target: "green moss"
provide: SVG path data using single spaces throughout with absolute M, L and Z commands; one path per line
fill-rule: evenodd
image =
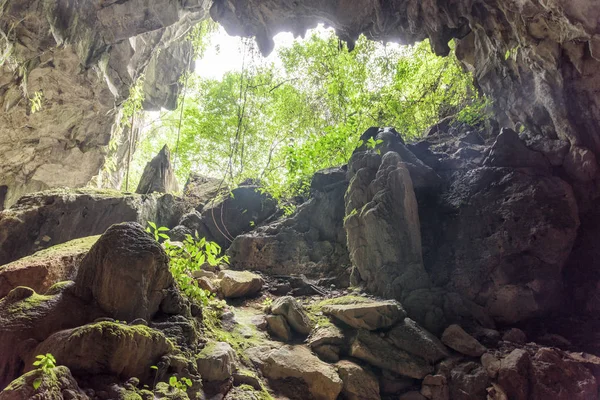
M 76 329 L 72 337 L 78 337 L 90 334 L 92 331 L 96 331 L 110 335 L 119 336 L 144 337 L 153 340 L 163 338 L 173 345 L 168 339 L 164 338 L 164 335 L 160 332 L 144 325 L 135 325 L 131 326 L 116 322 L 104 321 L 85 325 Z
M 45 302 L 51 301 L 56 298 L 56 296 L 39 294 L 29 288 L 25 288 L 33 292 L 30 296 L 26 297 L 12 303 L 11 304 L 12 298 L 11 293 L 23 289 L 23 287 L 17 287 L 7 295 L 4 299 L 0 300 L 0 308 L 4 309 L 3 305 L 8 302 L 8 306 L 5 310 L 6 315 L 10 315 L 16 318 L 28 317 L 29 312 L 41 306 Z

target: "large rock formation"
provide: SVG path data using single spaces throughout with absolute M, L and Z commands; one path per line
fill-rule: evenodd
M 49 1 L 27 0 L 16 2 L 3 2 L 0 8 L 0 108 L 0 152 L 4 155 L 0 171 L 0 186 L 5 192 L 0 198 L 0 207 L 12 205 L 21 195 L 37 190 L 61 186 L 80 187 L 87 184 L 103 165 L 111 135 L 116 135 L 120 128 L 115 123 L 120 119 L 118 107 L 129 95 L 129 89 L 144 72 L 145 109 L 175 108 L 179 86 L 178 79 L 189 64 L 191 45 L 181 40 L 195 23 L 206 17 L 209 1 L 162 1 L 158 3 L 139 0 L 97 2 L 93 5 L 59 0 Z M 32 109 L 33 99 L 40 100 L 41 109 L 36 112 Z M 129 133 L 124 131 L 123 147 L 127 147 Z

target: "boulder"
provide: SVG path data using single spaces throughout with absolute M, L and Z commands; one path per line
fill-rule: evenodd
M 4 297 L 13 289 L 18 286 L 27 286 L 39 293 L 43 293 L 55 283 L 74 279 L 80 263 L 93 244 L 98 240 L 99 236 L 93 236 L 88 238 L 78 239 L 54 246 L 0 267 L 0 298 Z
M 520 329 L 516 328 L 509 328 L 502 336 L 502 340 L 520 344 L 523 344 L 527 342 L 527 337 L 525 333 Z
M 450 399 L 463 400 L 478 400 L 486 398 L 487 393 L 487 389 L 490 385 L 490 381 L 488 375 L 480 364 L 475 362 L 465 362 L 459 364 L 452 369 L 450 373 L 449 385 Z
M 171 163 L 171 158 L 169 149 L 166 144 L 161 150 L 151 161 L 147 163 L 145 167 L 136 190 L 136 193 L 143 194 L 147 194 L 155 192 L 160 193 L 175 193 L 179 191 L 178 184 Z
M 424 396 L 418 391 L 410 391 L 401 395 L 398 399 L 399 400 L 426 400 L 428 399 Z
M 154 195 L 146 196 L 109 190 L 81 189 L 58 189 L 23 196 L 14 206 L 0 213 L 0 266 L 49 247 L 79 238 L 102 234 L 113 224 L 129 221 L 138 222 L 145 226 L 149 220 L 161 226 L 173 226 L 183 213 L 183 206 L 179 200 L 171 195 Z
M 511 399 L 518 400 L 527 400 L 529 397 L 529 390 L 530 390 L 528 378 L 529 370 L 531 363 L 529 354 L 525 350 L 519 349 L 515 349 L 500 361 L 499 366 L 497 366 L 498 384 L 503 390 L 506 395 Z
M 478 341 L 462 329 L 459 325 L 453 324 L 448 327 L 443 333 L 441 340 L 444 344 L 458 352 L 473 357 L 480 357 L 487 349 Z
M 219 381 L 223 381 L 230 378 L 237 368 L 235 364 L 235 353 L 231 346 L 225 342 L 209 342 L 201 352 L 197 355 L 196 359 L 198 370 L 204 382 Z
M 387 298 L 401 299 L 413 290 L 430 287 L 430 281 L 423 265 L 419 216 L 419 211 L 411 177 L 406 165 L 398 153 L 390 151 L 381 156 L 377 153 L 368 151 L 364 152 L 354 152 L 349 162 L 349 175 L 351 179 L 345 198 L 346 216 L 344 222 L 351 261 L 355 269 L 353 276 L 357 283 L 364 282 L 368 290 Z
M 294 214 L 258 228 L 249 233 L 240 235 L 233 241 L 228 251 L 231 268 L 241 270 L 255 270 L 274 275 L 285 275 L 302 274 L 312 277 L 328 276 L 339 277 L 340 283 L 347 285 L 348 279 L 347 269 L 351 266 L 346 245 L 346 235 L 343 228 L 344 210 L 344 195 L 348 184 L 339 172 L 318 172 L 313 179 L 311 197 L 304 203 L 298 206 Z
M 137 223 L 124 223 L 112 226 L 102 235 L 82 261 L 75 282 L 75 293 L 84 300 L 93 301 L 110 317 L 126 321 L 142 318 L 149 321 L 159 309 L 161 303 L 165 297 L 167 289 L 173 286 L 174 282 L 169 269 L 169 259 L 162 247 Z
M 260 291 L 264 283 L 264 281 L 260 275 L 246 271 L 222 270 L 219 275 L 220 281 L 220 288 L 221 292 L 225 298 L 234 298 L 252 296 Z
M 350 400 L 377 400 L 381 399 L 379 391 L 379 381 L 375 375 L 370 371 L 362 367 L 357 364 L 347 360 L 342 360 L 334 364 L 343 383 L 342 393 L 345 399 Z
M 287 321 L 284 316 L 278 315 L 267 315 L 266 320 L 268 327 L 269 332 L 282 341 L 287 342 L 291 340 L 292 336 L 292 332 L 290 327 Z
M 434 363 L 448 356 L 449 353 L 446 347 L 442 344 L 438 338 L 424 329 L 411 319 L 406 318 L 392 328 L 386 335 L 389 340 L 398 348 L 420 357 L 430 362 Z
M 26 365 L 31 366 L 33 361 L 33 355 L 51 353 L 56 359 L 58 364 L 66 366 L 75 374 L 100 374 L 115 375 L 124 378 L 136 377 L 146 382 L 152 378 L 153 372 L 150 367 L 157 364 L 160 358 L 174 350 L 173 344 L 160 332 L 142 325 L 129 326 L 121 323 L 109 322 L 99 322 L 72 329 L 60 331 L 50 336 L 36 347 Z
M 447 379 L 444 375 L 426 375 L 422 382 L 421 389 L 421 394 L 425 397 L 430 400 L 450 400 L 449 389 Z
M 323 313 L 330 315 L 352 327 L 360 329 L 374 330 L 391 327 L 406 316 L 406 313 L 398 302 L 392 301 L 375 301 L 355 304 L 327 305 L 322 307 Z
M 353 340 L 350 347 L 349 355 L 366 362 L 374 366 L 392 371 L 402 375 L 417 379 L 421 379 L 432 372 L 433 368 L 428 362 L 421 358 L 410 354 L 393 346 L 377 334 L 364 330 L 359 330 Z
M 264 362 L 261 366 L 261 370 L 266 377 L 271 380 L 298 380 L 305 387 L 304 391 L 296 391 L 294 395 L 296 396 L 300 393 L 307 393 L 316 400 L 336 400 L 343 387 L 343 383 L 332 365 L 323 362 L 315 356 L 305 346 L 292 346 L 286 345 L 271 351 L 266 357 Z M 293 384 L 287 387 L 294 391 Z
M 484 166 L 520 168 L 529 168 L 537 170 L 543 173 L 549 174 L 551 165 L 549 161 L 545 158 L 543 154 L 529 149 L 514 130 L 504 128 L 497 137 L 495 143 L 492 145 L 490 153 L 484 162 Z
M 322 326 L 319 326 L 312 331 L 308 339 L 308 346 L 323 360 L 329 362 L 336 362 L 339 360 L 342 349 L 346 344 L 346 336 L 338 327 L 332 324 L 326 324 Z
M 73 377 L 69 369 L 64 366 L 58 366 L 51 369 L 47 372 L 43 372 L 39 369 L 28 372 L 9 384 L 5 389 L 0 392 L 0 400 L 44 399 L 45 400 L 62 400 L 66 399 L 75 400 L 88 400 L 89 398 L 79 387 L 77 382 Z M 34 389 L 34 381 L 40 380 L 39 388 Z
M 308 316 L 301 305 L 291 296 L 285 296 L 277 299 L 272 303 L 271 312 L 275 315 L 281 315 L 285 318 L 293 330 L 303 335 L 308 335 L 312 329 L 312 324 Z
M 200 174 L 192 172 L 188 178 L 183 190 L 183 197 L 187 204 L 192 204 L 196 208 L 202 209 L 209 201 L 215 198 L 219 195 L 228 192 L 229 188 L 225 184 L 223 180 L 204 176 Z

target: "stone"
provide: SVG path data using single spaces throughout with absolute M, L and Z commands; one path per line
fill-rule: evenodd
M 491 353 L 487 352 L 482 355 L 480 360 L 482 365 L 488 374 L 489 378 L 495 379 L 497 376 L 501 366 L 501 361 L 498 357 Z
M 287 321 L 284 316 L 278 315 L 267 315 L 266 318 L 267 323 L 269 332 L 282 341 L 287 342 L 291 340 L 292 336 L 291 329 Z
M 174 350 L 174 346 L 161 332 L 142 325 L 130 326 L 113 322 L 100 322 L 54 333 L 36 347 L 26 364 L 26 370 L 30 370 L 35 355 L 49 353 L 53 354 L 59 364 L 68 367 L 74 374 L 104 374 L 122 376 L 127 378 L 136 377 L 145 382 L 152 378 L 153 372 L 150 367 L 157 364 L 160 358 Z
M 170 150 L 166 144 L 161 150 L 145 167 L 136 190 L 136 193 L 143 194 L 147 194 L 155 192 L 162 193 L 175 193 L 179 191 L 177 182 L 171 162 Z
M 276 212 L 277 202 L 269 195 L 262 192 L 258 186 L 254 185 L 244 185 L 231 190 L 231 192 L 213 199 L 201 208 L 202 220 L 207 235 L 203 235 L 225 248 L 239 235 L 252 230 Z
M 308 339 L 308 345 L 312 348 L 327 344 L 339 346 L 343 345 L 346 341 L 346 336 L 340 328 L 335 325 L 331 324 L 325 324 L 325 325 L 316 327 L 311 333 Z
M 75 293 L 84 300 L 93 301 L 110 317 L 121 320 L 130 321 L 139 318 L 151 320 L 165 297 L 168 288 L 175 284 L 169 269 L 169 259 L 162 247 L 137 223 L 124 223 L 111 226 L 92 247 L 81 263 L 75 282 Z
M 201 208 L 207 203 L 221 194 L 228 192 L 230 190 L 222 180 L 205 176 L 192 172 L 188 178 L 183 190 L 183 197 L 188 204 L 192 204 L 196 208 Z
M 293 214 L 258 228 L 249 233 L 240 235 L 235 238 L 227 252 L 230 259 L 231 268 L 239 270 L 252 270 L 259 271 L 272 275 L 284 275 L 303 274 L 310 277 L 333 276 L 343 278 L 341 283 L 347 285 L 348 271 L 350 264 L 346 241 L 346 234 L 343 227 L 344 212 L 344 195 L 348 184 L 345 179 L 322 188 L 318 172 L 313 179 L 316 183 L 309 199 L 297 207 Z
M 525 400 L 529 398 L 529 385 L 528 376 L 531 363 L 529 354 L 524 350 L 520 349 L 516 349 L 501 360 L 498 370 L 498 385 L 502 388 L 504 393 L 511 399 L 520 400 Z
M 80 388 L 67 367 L 63 366 L 59 366 L 50 369 L 47 373 L 38 369 L 28 372 L 9 384 L 4 390 L 0 391 L 0 400 L 9 400 L 36 399 L 43 394 L 43 399 L 48 400 L 61 400 L 65 399 L 74 400 L 88 400 L 89 398 Z M 42 380 L 38 388 L 34 390 L 34 383 L 37 379 Z
M 377 334 L 364 330 L 359 330 L 351 343 L 350 348 L 349 355 L 380 368 L 389 370 L 402 375 L 417 379 L 422 379 L 433 371 L 433 367 L 422 358 L 412 355 L 391 345 Z
M 376 153 L 359 151 L 354 153 L 349 162 L 350 183 L 345 198 L 346 215 L 344 222 L 351 261 L 355 269 L 354 275 L 369 291 L 388 298 L 402 299 L 408 292 L 418 289 L 430 287 L 430 281 L 423 264 L 418 206 L 410 173 L 397 152 L 390 151 L 381 156 Z
M 426 375 L 423 380 L 420 393 L 425 397 L 430 400 L 450 400 L 449 389 L 446 377 L 442 375 Z
M 231 346 L 225 342 L 209 342 L 201 352 L 197 355 L 196 359 L 198 371 L 200 374 L 204 382 L 223 381 L 230 378 L 236 370 L 235 359 L 235 353 Z
M 302 335 L 309 335 L 312 329 L 312 324 L 308 316 L 301 305 L 291 296 L 285 296 L 277 299 L 271 304 L 271 314 L 284 316 L 291 328 L 295 331 Z
M 531 383 L 529 395 L 532 400 L 552 399 L 561 400 L 578 400 L 591 399 L 596 397 L 598 392 L 598 384 L 590 371 L 582 364 L 575 361 L 559 350 L 547 348 L 540 348 L 531 359 L 530 379 Z
M 129 221 L 138 222 L 144 225 L 149 221 L 154 221 L 160 226 L 168 225 L 170 219 L 178 219 L 179 207 L 171 195 L 155 195 L 147 196 L 128 194 L 110 190 L 78 189 L 65 190 L 59 189 L 24 196 L 12 207 L 0 213 L 0 266 L 43 249 L 75 239 L 102 234 L 113 224 Z
M 323 345 L 316 346 L 311 348 L 314 353 L 322 360 L 330 363 L 334 363 L 340 360 L 341 348 L 342 347 L 334 345 L 328 344 L 321 344 Z
M 525 333 L 521 330 L 517 328 L 511 328 L 504 332 L 502 336 L 502 340 L 515 343 L 522 344 L 526 343 L 527 341 L 527 337 Z
M 450 398 L 458 400 L 477 400 L 486 398 L 487 393 L 487 389 L 490 385 L 490 381 L 488 375 L 480 364 L 475 362 L 466 362 L 459 364 L 452 369 L 450 373 L 449 386 Z
M 392 301 L 379 301 L 377 302 L 371 302 L 354 304 L 326 305 L 322 307 L 323 313 L 328 314 L 354 328 L 361 329 L 374 330 L 391 327 L 406 316 L 406 313 L 399 303 Z
M 198 1 L 184 4 L 163 2 L 158 6 L 134 0 L 123 2 L 108 2 L 94 10 L 84 7 L 66 9 L 57 3 L 40 9 L 15 5 L 8 6 L 0 22 L 4 35 L 11 38 L 5 43 L 10 50 L 10 62 L 4 63 L 0 78 L 4 94 L 0 100 L 2 111 L 0 118 L 0 152 L 4 157 L 0 172 L 0 186 L 6 186 L 5 203 L 10 207 L 23 195 L 48 188 L 85 186 L 96 176 L 94 183 L 120 188 L 128 157 L 129 139 L 137 136 L 144 123 L 136 119 L 134 133 L 120 127 L 121 109 L 138 77 L 144 73 L 144 107 L 157 110 L 163 107 L 176 108 L 180 77 L 189 66 L 190 45 L 182 42 L 181 35 L 206 16 L 209 2 Z M 15 73 L 22 60 L 37 59 L 27 67 L 29 97 L 38 92 L 43 94 L 43 108 L 32 114 L 27 95 L 21 91 Z M 118 170 L 110 172 L 104 167 L 111 138 L 119 135 L 124 139 L 113 142 L 120 145 L 111 153 Z M 25 19 L 32 22 L 20 25 L 17 36 L 9 36 L 10 21 Z M 28 37 L 27 44 L 20 45 L 18 37 Z M 131 149 L 135 151 L 135 143 L 131 143 Z
M 438 338 L 424 329 L 411 319 L 407 318 L 395 326 L 387 333 L 387 337 L 395 346 L 399 348 L 433 363 L 434 363 L 448 356 L 449 353 L 446 347 L 442 344 Z
M 13 289 L 18 286 L 26 286 L 40 293 L 44 293 L 55 283 L 74 279 L 81 261 L 94 243 L 98 240 L 99 236 L 94 236 L 87 238 L 74 240 L 39 251 L 29 256 L 0 267 L 0 298 L 4 297 Z
M 370 371 L 362 367 L 357 364 L 347 360 L 341 360 L 335 364 L 335 368 L 337 369 L 339 376 L 343 382 L 342 395 L 348 400 L 377 400 L 381 399 L 379 391 L 379 382 L 376 376 Z
M 244 271 L 223 270 L 219 274 L 221 292 L 225 298 L 231 298 L 246 297 L 254 295 L 262 289 L 264 282 L 263 278 L 259 275 L 248 271 Z
M 460 353 L 473 357 L 480 357 L 486 350 L 486 348 L 474 338 L 462 329 L 459 325 L 454 324 L 447 327 L 442 336 L 441 341 L 447 346 Z
M 531 168 L 542 172 L 549 173 L 551 165 L 544 155 L 529 149 L 519 137 L 519 135 L 513 130 L 504 128 L 497 137 L 495 143 L 492 145 L 490 153 L 482 165 L 486 166 L 520 168 Z
M 323 362 L 316 357 L 305 346 L 293 346 L 285 345 L 267 354 L 264 363 L 261 367 L 263 373 L 269 380 L 289 380 L 294 379 L 300 381 L 305 387 L 305 392 L 301 392 L 296 391 L 295 396 L 299 393 L 305 393 L 309 394 L 316 400 L 336 400 L 343 387 L 343 383 L 332 365 Z M 289 388 L 293 391 L 293 386 Z
M 410 391 L 401 395 L 398 399 L 399 400 L 425 400 L 428 399 L 424 396 L 418 391 Z
M 198 277 L 200 278 L 196 278 L 198 285 L 201 289 L 208 291 L 211 293 L 216 294 L 218 290 L 217 286 L 207 277 Z

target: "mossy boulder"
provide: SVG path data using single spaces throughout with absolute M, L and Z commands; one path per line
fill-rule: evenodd
M 137 377 L 143 382 L 151 378 L 152 374 L 151 366 L 156 364 L 160 358 L 174 350 L 174 345 L 160 332 L 143 325 L 129 326 L 121 323 L 111 322 L 100 322 L 55 333 L 38 345 L 32 355 L 50 353 L 54 355 L 58 363 L 67 366 L 76 374 L 102 374 L 115 375 L 124 378 Z M 31 365 L 33 360 L 29 359 L 26 365 Z
M 38 369 L 29 372 L 18 378 L 9 384 L 0 394 L 0 400 L 44 399 L 45 400 L 61 400 L 65 399 L 78 400 L 88 400 L 88 397 L 79 387 L 68 368 L 62 366 L 58 366 L 45 373 Z M 40 386 L 34 389 L 34 381 L 40 380 Z
M 55 283 L 74 279 L 78 267 L 82 260 L 94 243 L 98 240 L 99 236 L 91 236 L 85 238 L 77 239 L 42 250 L 34 254 L 0 267 L 0 298 L 4 297 L 13 289 L 18 286 L 27 286 L 42 294 Z

